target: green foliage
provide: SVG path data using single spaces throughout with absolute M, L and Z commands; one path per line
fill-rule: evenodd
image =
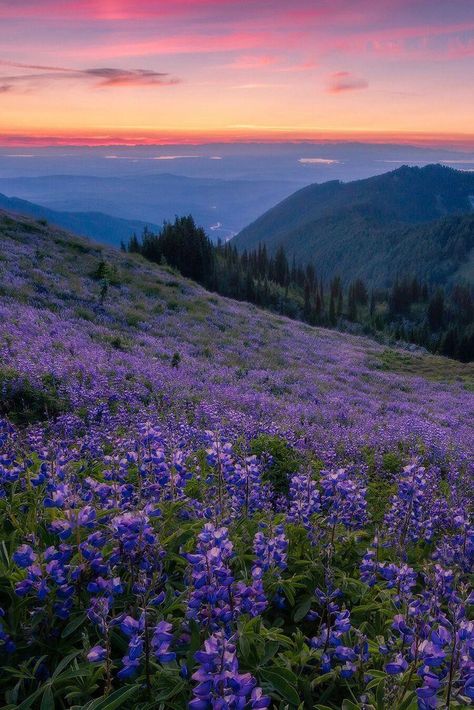
M 101 259 L 98 264 L 96 268 L 92 271 L 91 276 L 94 280 L 103 282 L 105 281 L 115 286 L 120 285 L 120 279 L 116 265 L 107 263 L 104 259 Z
M 54 417 L 68 409 L 68 402 L 58 393 L 58 384 L 51 375 L 44 375 L 41 384 L 34 384 L 26 377 L 9 368 L 1 368 L 0 373 L 0 415 L 8 417 L 14 424 L 28 424 Z
M 261 457 L 265 455 L 270 457 L 270 463 L 264 474 L 264 479 L 270 482 L 278 493 L 287 493 L 289 485 L 289 478 L 293 473 L 297 472 L 301 464 L 301 458 L 295 450 L 291 448 L 287 441 L 280 437 L 263 434 L 250 441 L 250 449 L 251 453 Z
M 181 362 L 181 356 L 179 352 L 175 352 L 172 357 L 171 360 L 171 366 L 174 368 L 179 368 L 179 366 Z
M 368 512 L 372 521 L 376 525 L 380 525 L 389 506 L 390 499 L 394 494 L 396 490 L 396 486 L 385 481 L 379 481 L 371 481 L 367 487 L 367 491 L 366 495 Z
M 403 461 L 400 452 L 385 452 L 382 457 L 383 467 L 384 471 L 394 474 L 398 471 L 400 471 L 403 465 Z
M 139 252 L 146 258 L 161 264 L 165 263 L 178 270 L 185 276 L 191 278 L 212 288 L 213 284 L 213 276 L 214 252 L 212 244 L 202 228 L 196 226 L 193 217 L 191 215 L 184 217 L 176 217 L 174 224 L 165 221 L 159 234 L 154 234 L 146 228 L 145 229 L 140 243 L 134 234 L 128 245 L 128 252 Z

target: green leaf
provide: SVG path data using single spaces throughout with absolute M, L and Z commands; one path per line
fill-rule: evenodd
M 297 678 L 292 672 L 286 669 L 282 668 L 277 669 L 274 667 L 270 669 L 262 669 L 260 672 L 260 676 L 265 682 L 270 684 L 273 688 L 281 697 L 292 705 L 298 706 L 301 700 L 295 686 L 297 683 Z
M 417 706 L 417 700 L 416 691 L 411 691 L 400 704 L 398 710 L 416 710 Z
M 40 695 L 44 692 L 44 686 L 40 686 L 40 687 L 36 689 L 33 693 L 20 704 L 17 706 L 17 710 L 28 710 L 31 708 L 32 704 L 36 699 Z
M 181 692 L 186 689 L 186 683 L 182 681 L 178 681 L 180 682 L 175 682 L 172 688 L 161 692 L 157 695 L 153 697 L 155 701 L 161 701 L 168 700 L 179 694 Z
M 348 699 L 345 699 L 342 704 L 341 708 L 343 709 L 341 710 L 360 710 L 360 706 L 357 704 Z
M 126 686 L 115 691 L 105 698 L 100 698 L 94 701 L 89 705 L 87 705 L 85 710 L 114 710 L 122 705 L 127 700 L 133 696 L 138 690 L 138 686 L 133 685 L 131 686 Z
M 56 667 L 51 677 L 51 680 L 54 681 L 69 664 L 75 658 L 81 653 L 79 650 L 68 655 L 61 660 Z
M 239 639 L 239 648 L 242 655 L 242 657 L 246 662 L 250 655 L 250 644 L 248 640 L 245 636 L 241 636 Z
M 48 685 L 45 690 L 43 694 L 42 701 L 40 706 L 40 710 L 54 710 L 55 706 L 54 696 L 50 685 Z
M 90 676 L 93 670 L 91 665 L 85 666 L 87 665 L 83 665 L 77 668 L 72 668 L 62 673 L 60 679 L 62 683 L 66 680 L 70 680 Z
M 293 617 L 296 624 L 303 619 L 308 613 L 311 607 L 312 597 L 310 596 L 303 600 L 296 608 Z
M 328 681 L 333 679 L 336 676 L 332 670 L 331 672 L 325 673 L 316 677 L 311 683 L 311 687 L 315 687 Z
M 376 669 L 370 669 L 365 672 L 367 676 L 368 675 L 372 676 L 375 678 L 385 678 L 388 674 L 384 671 Z
M 385 698 L 385 682 L 382 678 L 379 682 L 376 692 L 376 702 L 377 710 L 384 710 L 385 706 L 384 702 Z
M 74 633 L 83 623 L 88 616 L 84 613 L 78 616 L 70 621 L 64 629 L 62 633 L 61 638 L 65 639 Z
M 265 665 L 270 659 L 274 657 L 278 650 L 281 645 L 276 641 L 271 641 L 265 644 L 265 651 L 262 658 L 261 657 L 260 665 Z

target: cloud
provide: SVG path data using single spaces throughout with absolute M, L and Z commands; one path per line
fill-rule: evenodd
M 177 84 L 180 80 L 166 73 L 145 69 L 124 69 L 105 67 L 82 69 L 73 69 L 62 67 L 31 64 L 25 64 L 0 60 L 0 66 L 11 67 L 35 72 L 36 73 L 18 74 L 10 76 L 0 76 L 0 92 L 4 93 L 16 89 L 23 89 L 59 81 L 74 81 L 89 82 L 94 88 L 106 88 L 144 86 L 167 86 Z
M 308 60 L 290 64 L 284 63 L 285 59 L 275 55 L 242 55 L 237 57 L 231 62 L 223 66 L 226 68 L 239 70 L 256 69 L 268 70 L 273 73 L 281 73 L 302 72 L 312 70 L 318 65 L 314 60 Z
M 366 80 L 347 71 L 340 71 L 330 74 L 327 85 L 327 93 L 336 94 L 344 92 L 365 89 L 369 86 Z
M 332 165 L 340 163 L 340 161 L 336 159 L 314 158 L 301 158 L 297 161 L 302 164 L 309 164 L 328 165 Z
M 276 84 L 261 82 L 254 82 L 256 83 L 251 83 L 236 85 L 230 88 L 237 90 L 253 90 L 258 89 L 277 88 L 281 88 L 285 86 L 284 84 Z
M 312 60 L 309 60 L 291 65 L 280 67 L 275 70 L 281 72 L 304 72 L 309 71 L 315 69 L 318 65 L 318 63 Z
M 90 76 L 98 79 L 97 87 L 104 87 L 127 86 L 156 86 L 171 85 L 179 83 L 179 79 L 172 77 L 166 73 L 140 69 L 134 70 L 125 70 L 110 68 L 98 68 L 85 70 L 81 73 L 86 76 Z
M 230 31 L 187 34 L 177 34 L 172 32 L 160 37 L 154 36 L 148 39 L 133 39 L 131 35 L 125 42 L 120 37 L 116 40 L 109 43 L 103 42 L 99 44 L 87 45 L 72 48 L 69 54 L 69 49 L 63 50 L 63 56 L 67 53 L 72 57 L 80 57 L 93 60 L 135 56 L 203 54 L 224 53 L 238 51 L 256 50 L 264 46 L 270 49 L 274 49 L 281 45 L 281 38 L 274 33 L 266 31 Z M 286 48 L 298 44 L 298 38 L 295 33 L 288 33 L 285 38 L 285 44 Z
M 226 65 L 228 68 L 237 69 L 245 69 L 264 68 L 275 64 L 279 61 L 277 57 L 269 55 L 243 55 L 235 58 L 230 64 Z

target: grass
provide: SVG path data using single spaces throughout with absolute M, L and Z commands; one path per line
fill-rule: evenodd
M 424 378 L 431 381 L 452 383 L 459 382 L 468 390 L 474 390 L 474 363 L 464 363 L 439 356 L 427 354 L 419 355 L 406 353 L 386 348 L 382 353 L 377 353 L 371 362 L 371 366 L 375 369 Z

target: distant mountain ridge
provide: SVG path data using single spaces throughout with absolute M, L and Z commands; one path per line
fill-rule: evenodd
M 77 175 L 61 174 L 27 177 L 0 178 L 0 193 L 12 195 L 55 211 L 66 212 L 100 212 L 122 219 L 162 226 L 163 221 L 172 221 L 177 214 L 192 214 L 198 223 L 204 227 L 215 240 L 220 237 L 223 241 L 234 235 L 247 224 L 295 190 L 295 184 L 284 180 L 265 181 L 236 179 L 195 178 L 169 173 L 152 173 L 143 175 L 123 175 L 102 177 L 91 175 Z M 118 246 L 121 240 L 112 240 Z
M 474 215 L 472 203 L 474 192 L 474 173 L 459 171 L 438 165 L 429 165 L 423 168 L 403 166 L 389 173 L 363 180 L 346 183 L 334 181 L 308 186 L 281 202 L 239 233 L 232 242 L 240 249 L 253 249 L 263 242 L 271 254 L 282 244 L 291 260 L 293 255 L 298 263 L 314 263 L 319 273 L 327 279 L 338 273 L 345 280 L 360 277 L 381 286 L 392 282 L 398 273 L 408 271 L 430 281 L 446 282 L 458 277 L 458 271 L 465 278 L 471 278 L 469 265 L 474 247 Z
M 134 232 L 140 234 L 146 226 L 153 230 L 159 229 L 155 224 L 137 220 L 129 220 L 116 217 L 97 211 L 85 212 L 74 212 L 58 211 L 15 197 L 8 197 L 0 193 L 0 208 L 9 212 L 26 215 L 38 219 L 44 219 L 50 223 L 86 237 L 117 246 L 122 240 L 125 244 Z

